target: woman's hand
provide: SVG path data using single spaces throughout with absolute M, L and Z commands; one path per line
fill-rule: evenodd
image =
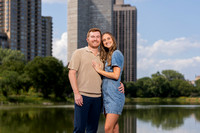
M 125 93 L 125 88 L 123 83 L 121 81 L 120 83 L 120 87 L 119 85 L 118 89 L 121 93 Z
M 99 73 L 102 69 L 101 68 L 101 64 L 99 64 L 95 61 L 93 59 L 92 64 L 93 68 Z

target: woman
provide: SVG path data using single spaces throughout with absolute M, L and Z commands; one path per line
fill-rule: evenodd
M 120 85 L 121 77 L 123 69 L 124 62 L 124 58 L 122 54 L 119 50 L 117 50 L 116 42 L 112 34 L 108 32 L 107 32 L 102 35 L 102 42 L 100 46 L 100 55 L 101 59 L 103 62 L 105 67 L 103 71 L 100 66 L 100 65 L 93 61 L 93 66 L 97 72 L 103 76 L 102 90 L 103 96 L 103 102 L 104 112 L 106 117 L 105 126 L 105 133 L 119 133 L 119 130 L 118 119 L 122 112 L 125 100 L 125 98 L 124 94 L 117 90 Z

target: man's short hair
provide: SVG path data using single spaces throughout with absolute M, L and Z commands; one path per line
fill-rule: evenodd
M 101 35 L 101 30 L 98 28 L 92 28 L 88 31 L 87 36 L 88 38 L 90 33 L 91 32 L 99 32 Z

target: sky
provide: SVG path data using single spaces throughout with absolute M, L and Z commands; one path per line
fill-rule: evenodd
M 174 70 L 184 75 L 185 79 L 190 80 L 194 80 L 196 76 L 200 75 L 200 10 L 200 0 L 124 0 L 125 4 L 129 4 L 137 8 L 137 78 L 148 77 L 157 72 L 162 72 L 162 70 Z M 67 62 L 67 0 L 42 0 L 42 16 L 53 16 L 53 56 L 63 61 L 66 66 Z

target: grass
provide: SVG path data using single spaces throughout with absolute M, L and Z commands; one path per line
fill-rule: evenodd
M 14 94 L 9 94 L 7 97 L 3 96 L 0 92 L 0 105 L 5 104 L 41 104 L 45 105 L 60 104 L 73 104 L 73 96 L 71 96 L 64 98 L 60 99 L 62 98 L 55 98 L 55 96 L 53 95 L 49 95 L 49 98 L 46 98 L 46 99 L 41 96 L 44 96 L 40 93 L 36 93 L 34 90 L 30 89 L 29 92 L 21 92 L 21 94 L 20 95 Z
M 170 98 L 164 98 L 155 97 L 151 98 L 126 98 L 126 104 L 141 103 L 162 103 L 177 104 L 200 104 L 200 98 L 198 97 L 186 97 Z
M 48 99 L 45 99 L 43 98 L 41 93 L 37 93 L 32 89 L 30 89 L 30 91 L 26 93 L 22 92 L 21 95 L 16 95 L 13 94 L 6 97 L 4 96 L 0 93 L 0 105 L 5 104 L 41 104 L 45 105 L 60 104 L 72 104 L 74 103 L 73 94 L 70 95 L 70 96 L 63 98 L 65 99 L 56 98 L 55 100 L 54 96 L 55 97 L 54 95 L 50 95 Z M 126 97 L 126 104 L 165 104 L 200 104 L 200 97 L 187 97 L 169 98 L 161 98 L 157 97 L 149 98 L 130 98 Z

